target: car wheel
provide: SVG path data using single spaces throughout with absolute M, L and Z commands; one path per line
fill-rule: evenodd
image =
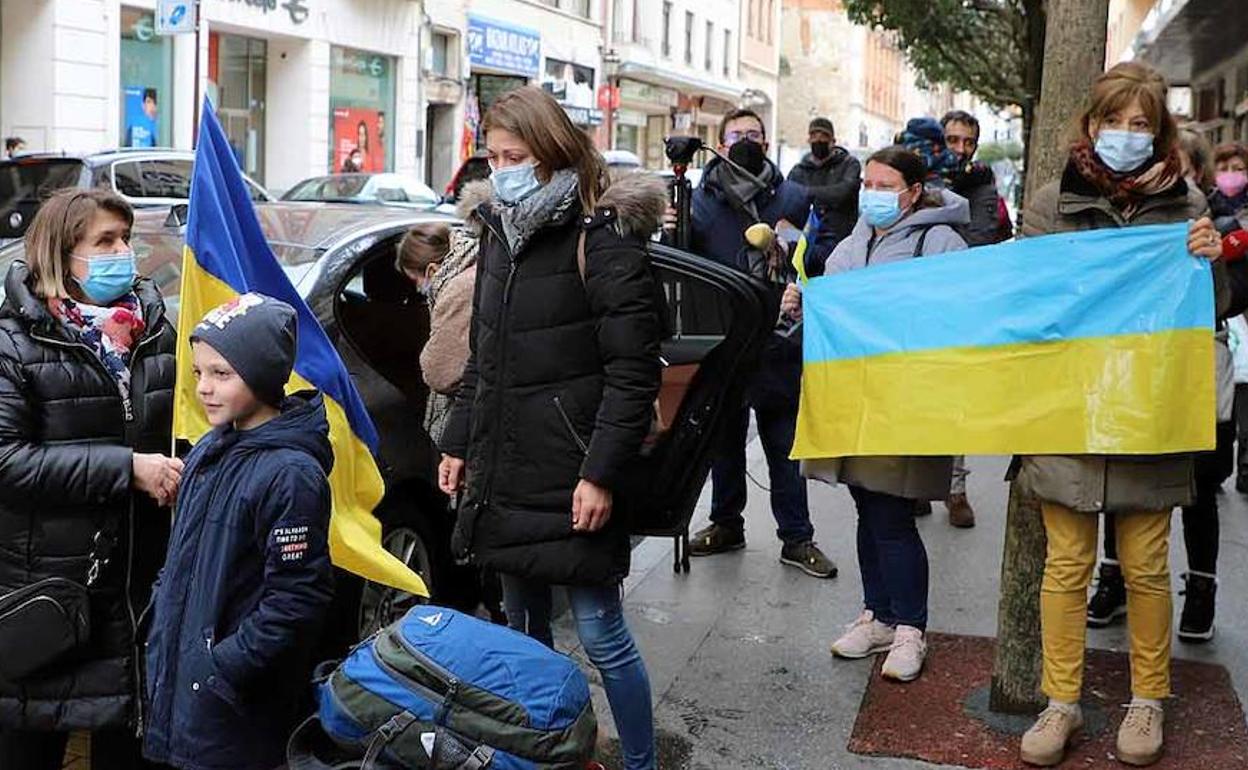
M 365 581 L 362 588 L 359 605 L 358 620 L 359 638 L 366 638 L 398 619 L 414 606 L 427 603 L 427 599 L 408 592 L 370 581 Z M 382 540 L 383 547 L 423 579 L 430 594 L 434 596 L 438 570 L 435 557 L 430 549 L 429 532 L 417 523 L 405 523 L 387 527 Z

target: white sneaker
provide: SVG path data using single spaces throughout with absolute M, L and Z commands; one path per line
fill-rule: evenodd
M 895 630 L 894 640 L 890 651 L 884 662 L 881 673 L 884 677 L 903 682 L 908 682 L 918 678 L 922 670 L 927 649 L 922 630 L 910 626 L 898 625 Z
M 893 628 L 875 620 L 872 610 L 864 610 L 860 616 L 847 627 L 847 631 L 831 645 L 832 655 L 849 659 L 858 659 L 890 650 L 894 641 L 894 632 Z

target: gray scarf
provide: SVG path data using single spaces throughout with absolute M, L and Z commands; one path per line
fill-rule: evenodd
M 722 192 L 734 209 L 745 212 L 755 220 L 759 219 L 757 199 L 764 191 L 774 188 L 779 180 L 779 171 L 769 160 L 765 162 L 763 169 L 757 177 L 730 163 L 717 159 L 707 166 L 703 178 L 703 184 L 716 188 Z
M 563 218 L 571 208 L 579 203 L 577 174 L 574 169 L 568 168 L 554 172 L 548 182 L 528 197 L 514 205 L 508 205 L 494 199 L 493 208 L 502 221 L 503 230 L 512 254 L 518 254 L 537 231 L 546 226 Z

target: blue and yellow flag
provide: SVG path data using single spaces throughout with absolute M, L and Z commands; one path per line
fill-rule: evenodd
M 374 457 L 378 442 L 376 431 L 345 366 L 314 315 L 287 278 L 264 236 L 233 153 L 208 101 L 204 103 L 192 178 L 181 280 L 178 332 L 177 378 L 174 407 L 174 436 L 195 442 L 211 429 L 196 397 L 188 339 L 194 327 L 209 310 L 250 290 L 278 298 L 295 308 L 298 315 L 298 342 L 294 370 L 287 385 L 287 392 L 316 388 L 323 393 L 335 463 L 329 477 L 333 508 L 330 526 L 331 558 L 335 564 L 365 578 L 423 596 L 428 595 L 422 579 L 380 546 L 381 524 L 371 513 L 384 495 L 384 485 Z
M 796 271 L 799 284 L 804 286 L 809 280 L 806 270 L 805 258 L 807 253 L 816 241 L 821 224 L 821 220 L 813 204 L 809 210 L 808 217 L 793 253 L 792 263 Z
M 1188 255 L 1186 223 L 1061 234 L 891 264 L 811 280 L 804 291 L 804 361 L 800 410 L 793 456 L 799 459 L 884 455 L 1007 454 L 1154 454 L 1212 449 L 1215 441 L 1214 304 L 1210 264 Z

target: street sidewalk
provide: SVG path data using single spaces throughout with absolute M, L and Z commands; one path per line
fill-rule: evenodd
M 861 610 L 861 585 L 856 567 L 854 510 L 847 490 L 811 482 L 811 506 L 818 543 L 841 568 L 838 579 L 819 581 L 778 563 L 779 547 L 764 490 L 752 483 L 747 511 L 747 550 L 693 561 L 690 575 L 675 575 L 671 568 L 671 540 L 648 540 L 634 551 L 634 572 L 625 585 L 627 618 L 650 669 L 664 770 L 887 768 L 935 768 L 924 762 L 870 758 L 851 754 L 845 749 L 870 672 L 870 661 L 834 661 L 827 646 Z M 976 529 L 952 529 L 942 504 L 920 524 L 931 564 L 930 625 L 934 631 L 994 637 L 1006 497 L 1005 458 L 972 458 L 969 494 L 979 517 Z M 1248 591 L 1248 503 L 1228 483 L 1221 504 L 1222 546 L 1217 638 L 1205 647 L 1174 643 L 1174 656 L 1217 663 L 1228 667 L 1241 702 L 1248 699 L 1248 615 L 1239 610 Z M 1186 569 L 1179 516 L 1175 513 L 1171 563 L 1177 627 L 1179 575 Z M 1091 647 L 1126 650 L 1125 626 L 1088 632 Z M 750 474 L 765 483 L 768 473 L 757 440 L 749 447 Z M 594 688 L 602 732 L 614 736 L 614 727 L 600 687 Z M 560 649 L 576 649 L 576 637 L 568 617 L 557 629 Z M 705 523 L 709 507 L 709 484 L 694 516 L 694 530 Z

